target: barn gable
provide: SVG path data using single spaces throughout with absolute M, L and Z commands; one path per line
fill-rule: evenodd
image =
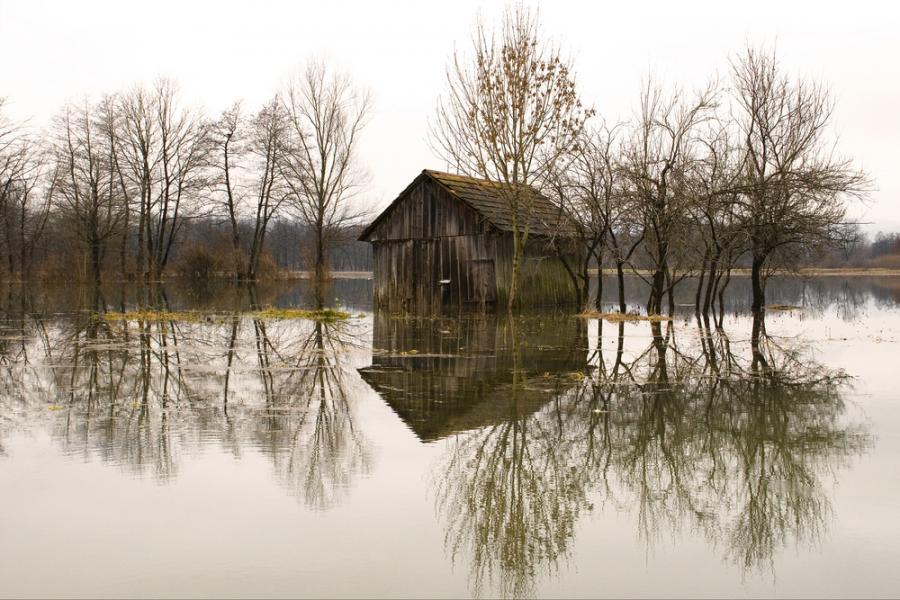
M 498 232 L 512 232 L 513 211 L 499 194 L 499 183 L 431 170 L 424 170 L 360 235 L 359 240 L 372 242 L 390 239 L 416 239 L 485 233 L 491 230 Z M 534 235 L 549 237 L 569 228 L 566 220 L 559 207 L 532 187 L 526 187 L 524 193 L 531 195 L 529 212 L 520 211 L 518 218 L 521 227 L 529 220 L 529 232 Z
M 431 239 L 485 233 L 490 226 L 486 219 L 470 206 L 462 202 L 430 176 L 428 171 L 424 171 L 359 236 L 360 240 L 374 243 L 393 240 Z

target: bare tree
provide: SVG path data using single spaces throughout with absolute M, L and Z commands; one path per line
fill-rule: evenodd
M 255 201 L 253 224 L 253 234 L 250 246 L 248 278 L 254 281 L 257 277 L 261 258 L 270 224 L 279 213 L 288 197 L 287 189 L 278 167 L 285 151 L 288 132 L 288 123 L 286 114 L 275 97 L 263 107 L 252 119 L 248 151 L 255 166 L 255 177 L 252 190 Z
M 5 267 L 10 275 L 25 279 L 30 277 L 33 252 L 46 224 L 49 212 L 44 175 L 45 157 L 39 139 L 29 133 L 24 126 L 9 119 L 4 112 L 5 99 L 0 97 L 0 224 L 0 248 L 3 252 Z
M 197 109 L 182 107 L 177 94 L 177 86 L 169 80 L 160 79 L 151 90 L 136 86 L 121 101 L 122 123 L 119 144 L 122 150 L 120 187 L 129 206 L 133 206 L 132 198 L 138 199 L 139 211 L 137 268 L 147 278 L 158 279 L 168 263 L 174 243 L 185 219 L 200 206 L 200 197 L 208 186 L 207 170 L 210 158 L 210 127 Z
M 573 280 L 580 304 L 587 311 L 599 309 L 602 296 L 602 269 L 605 248 L 619 240 L 612 231 L 621 220 L 625 205 L 621 173 L 618 164 L 619 157 L 621 124 L 610 127 L 604 122 L 596 127 L 587 128 L 572 152 L 571 158 L 562 162 L 561 166 L 552 170 L 552 179 L 549 187 L 563 211 L 568 216 L 567 223 L 572 223 L 577 242 L 581 247 L 581 252 L 561 252 L 560 257 Z M 591 276 L 590 269 L 592 264 L 597 265 L 599 272 L 597 294 L 592 300 L 589 292 Z M 579 256 L 579 265 L 570 265 L 566 256 Z
M 672 308 L 671 293 L 679 279 L 675 273 L 676 268 L 674 246 L 684 241 L 686 208 L 693 200 L 688 181 L 693 162 L 697 160 L 697 132 L 699 127 L 710 118 L 716 101 L 716 88 L 711 85 L 690 98 L 677 90 L 667 95 L 660 86 L 649 80 L 642 90 L 639 112 L 623 156 L 623 167 L 636 213 L 643 231 L 643 246 L 650 264 L 651 274 L 649 279 L 634 271 L 649 283 L 651 288 L 647 308 L 648 314 L 661 313 L 664 294 L 670 291 L 670 312 Z
M 752 309 L 755 314 L 763 310 L 765 301 L 765 272 L 779 255 L 786 258 L 799 247 L 829 244 L 841 239 L 847 231 L 845 220 L 848 200 L 865 196 L 871 183 L 865 173 L 854 168 L 850 160 L 837 156 L 827 137 L 834 105 L 828 90 L 820 84 L 800 79 L 793 81 L 781 72 L 775 54 L 750 47 L 732 61 L 732 78 L 736 111 L 735 120 L 742 144 L 742 182 L 738 202 L 738 219 L 751 254 Z
M 292 208 L 301 222 L 311 228 L 315 236 L 314 273 L 317 283 L 327 279 L 327 252 L 334 233 L 358 220 L 362 215 L 350 202 L 367 180 L 366 172 L 359 166 L 358 149 L 360 135 L 367 122 L 371 106 L 371 95 L 354 87 L 349 76 L 331 71 L 323 61 L 311 61 L 288 85 L 280 96 L 280 103 L 286 114 L 290 136 L 281 163 L 281 171 L 290 190 Z
M 184 109 L 179 105 L 176 86 L 171 81 L 161 80 L 155 88 L 157 103 L 156 107 L 160 141 L 159 186 L 158 193 L 151 207 L 147 240 L 150 259 L 150 275 L 157 280 L 167 265 L 176 236 L 188 211 L 194 207 L 189 203 L 208 186 L 205 172 L 209 159 L 209 129 L 200 112 L 194 109 Z
M 240 167 L 236 159 L 241 156 L 241 140 L 238 135 L 239 129 L 243 129 L 243 121 L 240 101 L 224 111 L 219 119 L 213 126 L 214 142 L 217 154 L 216 167 L 221 170 L 220 183 L 223 189 L 224 198 L 222 202 L 231 230 L 233 273 L 239 279 L 245 279 L 246 263 L 241 243 L 240 229 L 238 221 L 240 196 L 236 179 L 236 172 Z
M 698 267 L 698 282 L 695 298 L 695 310 L 698 315 L 708 316 L 711 307 L 716 298 L 722 301 L 722 295 L 730 280 L 730 273 L 737 260 L 746 250 L 735 222 L 736 186 L 740 176 L 739 148 L 734 140 L 733 129 L 729 120 L 715 119 L 706 131 L 701 134 L 700 142 L 703 147 L 703 156 L 694 166 L 691 182 L 694 201 L 689 208 L 692 224 L 698 234 L 693 250 L 699 256 Z
M 58 180 L 55 184 L 54 203 L 73 223 L 76 238 L 82 246 L 89 268 L 90 279 L 97 284 L 101 279 L 103 265 L 110 240 L 118 234 L 124 211 L 117 183 L 114 155 L 115 148 L 111 141 L 109 115 L 105 110 L 110 105 L 106 102 L 94 106 L 86 100 L 82 104 L 66 106 L 55 122 L 54 150 Z
M 535 196 L 530 188 L 547 178 L 550 170 L 575 146 L 585 120 L 594 112 L 583 107 L 577 95 L 574 75 L 570 65 L 562 57 L 559 49 L 541 39 L 538 13 L 519 6 L 506 12 L 498 32 L 489 32 L 481 21 L 477 22 L 473 38 L 473 57 L 469 62 L 457 53 L 447 71 L 448 93 L 440 102 L 431 129 L 432 144 L 436 151 L 461 171 L 496 183 L 499 194 L 510 210 L 513 239 L 512 267 L 507 306 L 511 309 L 516 302 L 521 260 L 530 230 Z
M 286 188 L 279 167 L 284 151 L 288 131 L 286 116 L 277 99 L 273 99 L 250 118 L 243 116 L 239 102 L 226 110 L 214 126 L 218 158 L 216 165 L 220 172 L 221 204 L 230 225 L 235 277 L 252 281 L 257 278 L 260 260 L 270 224 L 280 211 L 287 197 Z M 241 237 L 241 221 L 249 219 L 252 233 L 246 245 Z
M 120 109 L 122 117 L 120 136 L 119 184 L 129 215 L 133 210 L 136 202 L 138 213 L 136 258 L 135 270 L 142 279 L 146 274 L 146 236 L 154 187 L 154 174 L 158 160 L 156 149 L 157 143 L 157 129 L 155 125 L 152 93 L 145 87 L 136 86 L 120 98 Z

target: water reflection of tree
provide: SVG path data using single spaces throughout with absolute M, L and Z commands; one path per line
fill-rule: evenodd
M 100 289 L 88 290 L 81 299 L 79 310 L 63 317 L 38 318 L 18 337 L 23 347 L 0 346 L 0 366 L 7 366 L 0 379 L 4 415 L 18 397 L 40 418 L 52 418 L 55 436 L 68 454 L 89 458 L 96 457 L 139 474 L 150 473 L 162 482 L 177 475 L 181 456 L 217 442 L 238 456 L 245 447 L 258 448 L 270 457 L 284 485 L 314 507 L 327 508 L 338 502 L 356 475 L 368 469 L 372 459 L 368 442 L 354 418 L 353 376 L 348 356 L 361 332 L 359 324 L 263 319 L 237 311 L 224 318 L 213 314 L 191 319 L 171 319 L 172 307 L 163 289 L 144 289 L 139 310 L 126 320 L 103 318 L 110 306 Z M 28 364 L 33 372 L 29 383 L 47 391 L 41 395 L 15 384 Z M 13 325 L 21 328 L 29 319 L 15 319 Z M 39 344 L 35 331 L 44 332 Z M 259 302 L 251 293 L 251 305 Z M 50 323 L 40 329 L 34 323 Z
M 374 320 L 372 365 L 360 370 L 363 378 L 425 444 L 450 436 L 448 455 L 435 474 L 438 507 L 446 526 L 446 545 L 455 560 L 470 559 L 473 586 L 478 589 L 498 576 L 506 594 L 528 595 L 537 568 L 553 564 L 565 550 L 577 517 L 586 502 L 582 489 L 574 481 L 582 476 L 577 471 L 558 471 L 566 455 L 555 443 L 567 434 L 560 420 L 549 422 L 534 419 L 535 412 L 563 408 L 556 399 L 573 388 L 586 371 L 587 338 L 583 321 L 545 314 L 513 318 L 489 315 L 468 315 L 436 320 L 394 316 L 378 312 Z
M 664 382 L 656 369 L 646 379 L 621 389 L 615 426 L 624 443 L 618 470 L 623 488 L 638 499 L 641 532 L 649 538 L 683 523 L 705 531 L 711 541 L 727 543 L 727 555 L 749 569 L 771 561 L 775 553 L 791 540 L 806 544 L 818 541 L 827 523 L 830 507 L 820 479 L 868 446 L 870 439 L 861 427 L 843 423 L 842 378 L 809 361 L 801 350 L 764 336 L 752 343 L 751 355 L 745 364 L 726 349 L 721 360 L 732 367 L 726 378 L 716 374 L 709 349 L 702 362 Z M 718 332 L 719 349 L 731 348 L 723 331 Z
M 623 358 L 621 325 L 614 353 L 593 361 L 595 371 L 581 383 L 564 382 L 545 391 L 551 400 L 542 410 L 523 415 L 510 414 L 506 422 L 459 435 L 448 443 L 446 458 L 435 475 L 437 497 L 450 554 L 469 561 L 474 592 L 495 584 L 498 592 L 509 596 L 530 595 L 536 575 L 552 571 L 567 554 L 577 517 L 596 501 L 635 511 L 640 537 L 651 546 L 664 536 L 700 532 L 728 559 L 749 570 L 772 565 L 774 556 L 788 544 L 816 544 L 827 529 L 831 513 L 829 494 L 822 481 L 871 445 L 871 439 L 865 427 L 848 421 L 845 411 L 846 378 L 810 360 L 810 352 L 795 340 L 779 340 L 765 335 L 762 323 L 756 340 L 733 342 L 724 332 L 701 325 L 697 335 L 681 333 L 690 343 L 680 344 L 671 325 L 653 324 L 648 348 Z M 533 383 L 526 377 L 515 385 L 524 391 Z
M 252 319 L 260 375 L 265 392 L 267 417 L 258 421 L 256 436 L 272 455 L 282 481 L 314 508 L 325 509 L 336 504 L 348 489 L 354 477 L 370 470 L 372 459 L 370 444 L 356 421 L 351 379 L 356 373 L 350 367 L 346 356 L 355 344 L 356 331 L 345 322 L 314 322 L 290 350 L 290 358 L 277 348 L 268 333 L 266 323 L 260 319 Z M 292 360 L 289 369 L 273 368 L 273 357 L 280 365 Z
M 152 308 L 162 312 L 169 310 L 165 294 L 157 294 L 145 315 L 124 323 L 103 318 L 109 307 L 99 287 L 87 291 L 85 302 L 74 318 L 59 320 L 48 351 L 49 369 L 59 405 L 65 409 L 56 433 L 67 453 L 81 455 L 85 458 L 95 455 L 139 474 L 150 471 L 162 482 L 177 474 L 177 442 L 172 435 L 185 435 L 178 427 L 173 434 L 172 420 L 183 416 L 182 401 L 190 407 L 191 392 L 182 367 L 182 355 L 179 348 L 183 334 L 181 324 L 174 320 L 154 318 Z
M 502 595 L 518 597 L 531 594 L 536 569 L 542 566 L 553 568 L 559 558 L 565 554 L 579 514 L 589 506 L 581 472 L 571 467 L 565 452 L 564 432 L 549 419 L 539 419 L 531 415 L 510 414 L 508 421 L 460 436 L 451 444 L 446 464 L 441 468 L 437 490 L 438 505 L 445 520 L 446 542 L 453 557 L 466 555 L 471 565 L 471 580 L 476 593 L 480 592 L 485 582 L 497 575 Z

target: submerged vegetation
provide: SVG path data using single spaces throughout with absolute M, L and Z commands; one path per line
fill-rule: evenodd
M 583 318 L 590 319 L 602 319 L 609 322 L 616 322 L 645 321 L 654 322 L 671 321 L 673 316 L 656 314 L 646 315 L 640 313 L 630 312 L 609 312 L 585 311 L 577 315 Z
M 220 313 L 213 313 L 191 310 L 174 311 L 168 310 L 154 310 L 150 309 L 119 312 L 104 312 L 98 314 L 98 318 L 108 321 L 177 321 L 189 323 L 205 322 L 210 323 L 221 323 L 238 316 L 243 316 L 255 319 L 278 320 L 287 320 L 298 319 L 327 322 L 342 321 L 350 318 L 350 313 L 330 308 L 310 310 L 306 309 L 284 308 L 275 308 L 271 307 L 259 310 L 228 314 Z

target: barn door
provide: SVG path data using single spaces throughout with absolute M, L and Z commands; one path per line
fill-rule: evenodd
M 470 260 L 470 275 L 471 281 L 469 301 L 484 304 L 496 302 L 496 283 L 494 263 L 493 259 Z

